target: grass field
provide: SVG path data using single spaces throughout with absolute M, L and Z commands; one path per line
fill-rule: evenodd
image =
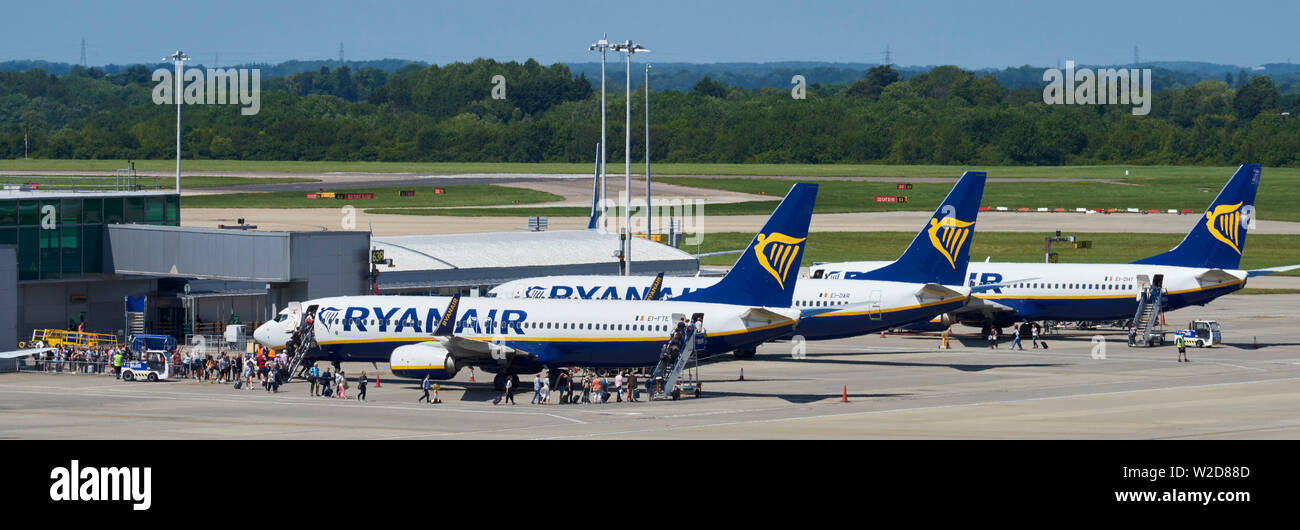
M 480 217 L 487 216 L 520 217 L 542 216 L 555 217 L 590 217 L 590 207 L 520 207 L 498 208 L 471 208 L 424 208 L 420 209 L 396 208 L 370 208 L 363 211 L 368 214 L 378 214 L 432 216 Z
M 987 184 L 981 204 L 990 207 L 1005 206 L 1009 208 L 1090 208 L 1189 209 L 1202 213 L 1226 182 L 1228 174 L 1215 177 L 1200 176 L 1129 178 L 1120 183 L 1078 182 L 1033 182 L 1015 183 L 993 182 Z M 815 213 L 835 213 L 877 211 L 933 210 L 952 188 L 950 184 L 915 183 L 912 190 L 899 191 L 893 183 L 872 182 L 824 181 L 820 184 Z M 1290 206 L 1300 200 L 1300 177 L 1273 177 L 1269 175 L 1262 183 L 1256 201 L 1258 219 L 1300 221 L 1300 210 Z M 790 189 L 791 181 L 773 179 L 661 178 L 662 182 L 697 188 L 722 190 L 781 197 Z M 773 205 L 765 200 L 706 206 L 706 215 L 769 214 Z M 909 202 L 905 204 L 873 202 L 876 195 L 906 195 Z
M 559 201 L 564 197 L 546 192 L 514 187 L 491 185 L 442 186 L 446 193 L 438 195 L 434 194 L 434 187 L 370 188 L 347 189 L 346 193 L 374 193 L 374 199 L 353 199 L 346 203 L 359 208 L 380 207 L 482 206 L 504 204 L 523 204 Z M 306 199 L 306 192 L 296 191 L 245 193 L 187 196 L 182 199 L 182 208 L 334 208 L 346 204 L 340 199 Z M 399 189 L 415 190 L 415 197 L 399 197 Z
M 651 169 L 653 175 L 718 175 L 924 178 L 931 177 L 955 178 L 967 169 L 988 171 L 991 177 L 1020 178 L 1124 178 L 1126 169 L 1133 177 L 1216 177 L 1226 179 L 1236 167 L 1107 165 L 1103 166 L 995 166 L 985 167 L 969 166 L 854 164 L 734 164 L 654 163 Z M 457 163 L 278 161 L 184 160 L 183 171 L 275 172 L 372 172 L 383 173 L 404 172 L 429 174 L 442 173 L 497 173 L 590 174 L 594 166 L 590 163 Z M 14 159 L 0 161 L 0 170 L 93 170 L 110 171 L 127 166 L 125 160 L 86 160 Z M 175 170 L 175 159 L 162 160 L 135 160 L 137 170 L 160 171 Z M 1280 176 L 1300 177 L 1300 168 L 1265 168 L 1267 177 Z
M 821 262 L 868 260 L 895 260 L 917 234 L 901 232 L 829 232 L 812 235 L 808 240 L 803 265 Z M 1164 251 L 1177 245 L 1183 239 L 1184 234 L 1127 233 L 1083 233 L 1074 235 L 1083 240 L 1091 240 L 1094 246 L 1090 249 L 1075 249 L 1067 245 L 1053 245 L 1053 251 L 1058 252 L 1061 263 L 1126 263 Z M 1018 262 L 1042 262 L 1043 234 L 1007 232 L 978 232 L 974 238 L 970 257 L 971 261 L 983 261 L 987 257 L 995 261 Z M 1300 264 L 1300 235 L 1263 235 L 1250 235 L 1241 266 L 1245 268 L 1256 268 Z M 683 252 L 700 253 L 743 249 L 755 235 L 731 232 L 706 234 L 700 247 L 682 246 Z M 705 265 L 732 265 L 738 255 L 702 257 L 701 263 Z M 1300 271 L 1291 271 L 1285 275 L 1300 276 Z
M 224 176 L 183 176 L 181 183 L 183 189 L 254 185 L 312 182 L 319 182 L 320 179 L 296 177 L 259 178 L 249 177 Z M 0 175 L 0 184 L 17 184 L 36 183 L 45 186 L 57 186 L 69 182 L 66 177 L 38 176 L 14 176 Z M 137 182 L 143 185 L 155 185 L 167 188 L 174 187 L 175 183 L 174 177 L 160 177 L 156 179 L 147 177 L 139 177 Z M 72 177 L 80 180 L 85 177 Z

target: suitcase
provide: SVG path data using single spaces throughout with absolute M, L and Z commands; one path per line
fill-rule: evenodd
M 1048 346 L 1046 342 L 1044 341 L 1040 341 L 1040 344 L 1043 349 L 1048 349 Z
M 237 390 L 242 388 L 243 382 L 244 381 L 236 381 L 233 388 Z
M 496 405 L 500 403 L 502 399 L 502 397 L 501 396 L 497 396 L 492 400 L 493 405 Z
M 331 387 L 325 387 L 322 393 L 323 397 L 332 397 L 333 392 Z

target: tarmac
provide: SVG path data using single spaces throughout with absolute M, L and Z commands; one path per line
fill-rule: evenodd
M 700 366 L 703 397 L 666 401 L 580 405 L 528 405 L 531 392 L 516 393 L 517 405 L 492 405 L 491 374 L 476 372 L 477 383 L 468 383 L 468 370 L 441 384 L 441 405 L 417 404 L 419 382 L 388 377 L 385 365 L 344 364 L 352 377 L 364 370 L 380 376 L 380 385 L 371 384 L 367 402 L 311 397 L 306 383 L 287 383 L 278 394 L 194 381 L 122 382 L 106 376 L 25 373 L 0 375 L 0 438 L 71 439 L 554 439 L 952 439 L 1178 439 L 1201 438 L 1300 439 L 1300 340 L 1290 333 L 1300 326 L 1300 295 L 1230 295 L 1208 305 L 1168 313 L 1169 329 L 1194 318 L 1221 321 L 1225 344 L 1205 349 L 1189 348 L 1190 363 L 1176 363 L 1174 347 L 1129 348 L 1120 330 L 1065 330 L 1045 338 L 1050 349 L 1011 350 L 1007 340 L 996 350 L 972 335 L 954 338 L 951 349 L 940 349 L 937 335 L 875 335 L 805 344 L 801 355 L 791 343 L 766 343 L 751 361 L 718 360 Z M 954 327 L 956 333 L 971 333 L 974 328 Z

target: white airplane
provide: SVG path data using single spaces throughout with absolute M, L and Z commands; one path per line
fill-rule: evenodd
M 965 272 L 977 214 L 986 179 L 985 172 L 967 171 L 959 180 L 904 253 L 888 267 L 853 280 L 833 279 L 803 279 L 794 290 L 793 305 L 802 311 L 802 318 L 797 329 L 782 338 L 800 336 L 808 340 L 830 339 L 867 334 L 930 318 L 963 307 L 972 289 L 964 286 Z M 645 291 L 655 278 L 644 276 L 609 276 L 586 275 L 529 278 L 507 282 L 492 289 L 488 295 L 506 298 L 573 298 L 595 300 L 621 299 L 632 300 L 646 298 Z M 680 297 L 718 283 L 716 278 L 688 277 L 662 277 L 662 296 L 668 300 L 676 292 Z M 754 347 L 734 352 L 739 359 L 754 355 Z
M 678 319 L 702 317 L 707 339 L 697 353 L 700 358 L 755 346 L 791 331 L 799 321 L 800 311 L 790 308 L 818 185 L 796 183 L 729 274 L 715 285 L 672 301 L 601 301 L 403 296 L 346 296 L 311 300 L 282 311 L 280 317 L 257 328 L 253 335 L 258 344 L 280 349 L 309 316 L 316 346 L 303 352 L 307 360 L 390 362 L 394 375 L 451 379 L 461 367 L 472 366 L 503 376 L 537 372 L 548 366 L 619 367 L 654 366 L 656 362 Z
M 1140 293 L 1146 285 L 1161 286 L 1165 291 L 1164 311 L 1200 305 L 1244 287 L 1248 278 L 1296 269 L 1300 265 L 1252 270 L 1238 270 L 1248 228 L 1254 220 L 1254 201 L 1261 173 L 1260 165 L 1249 164 L 1241 166 L 1181 243 L 1172 250 L 1130 263 L 1112 264 L 1070 264 L 969 262 L 966 278 L 970 286 L 993 284 L 993 289 L 975 295 L 968 305 L 932 322 L 940 328 L 959 322 L 974 326 L 1004 326 L 1021 321 L 1056 320 L 1114 320 L 1134 318 Z M 813 277 L 853 279 L 866 277 L 886 262 L 817 263 L 809 269 Z

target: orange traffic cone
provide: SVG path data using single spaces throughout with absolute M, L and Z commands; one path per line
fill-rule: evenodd
M 847 395 L 847 385 L 845 385 L 843 391 L 842 398 L 841 402 L 846 403 L 850 402 L 849 401 Z
M 379 376 L 376 374 L 375 382 L 375 386 L 376 388 L 380 388 L 381 387 L 380 380 Z
M 738 380 L 740 381 L 744 381 L 745 380 L 744 377 L 743 368 L 741 368 L 740 375 Z
M 886 332 L 881 330 L 880 337 L 882 339 L 886 338 Z
M 472 368 L 471 367 L 470 371 L 470 375 L 469 382 L 477 382 L 475 381 L 474 372 Z

